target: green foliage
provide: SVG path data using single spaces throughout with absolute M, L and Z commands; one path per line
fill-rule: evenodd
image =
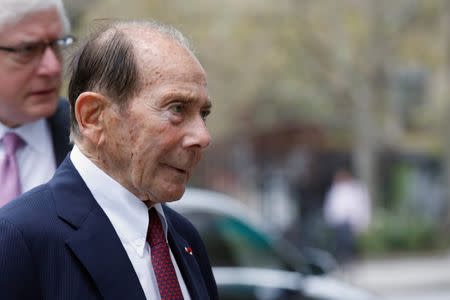
M 430 251 L 442 249 L 450 245 L 450 240 L 446 237 L 441 236 L 437 228 L 428 222 L 414 216 L 397 214 L 385 212 L 380 214 L 375 218 L 375 223 L 368 232 L 359 238 L 358 245 L 363 255 L 377 255 L 397 253 L 411 252 Z

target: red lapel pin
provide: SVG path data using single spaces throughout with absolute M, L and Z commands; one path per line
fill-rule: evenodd
M 193 255 L 193 252 L 191 247 L 186 247 L 184 248 L 187 253 L 191 255 Z

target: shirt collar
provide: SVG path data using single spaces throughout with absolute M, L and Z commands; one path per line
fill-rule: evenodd
M 48 134 L 48 130 L 47 123 L 45 119 L 40 119 L 31 123 L 27 123 L 19 127 L 14 128 L 10 128 L 0 122 L 0 139 L 8 132 L 14 132 L 24 140 L 27 146 L 31 147 L 35 150 L 42 154 L 46 154 L 48 150 L 45 143 L 45 135 Z
M 131 244 L 140 255 L 143 255 L 146 243 L 147 228 L 149 223 L 148 208 L 142 201 L 112 178 L 108 175 L 84 155 L 78 147 L 74 144 L 70 157 L 75 167 L 91 192 L 95 199 L 106 214 L 113 225 L 121 240 L 125 240 Z M 167 240 L 167 223 L 162 206 L 159 202 L 158 204 L 153 205 L 157 211 L 162 223 L 166 238 Z

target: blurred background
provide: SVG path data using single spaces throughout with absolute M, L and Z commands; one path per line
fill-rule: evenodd
M 65 0 L 75 32 L 80 38 L 85 35 L 92 20 L 100 18 L 151 18 L 174 25 L 191 39 L 197 54 L 208 74 L 209 91 L 213 104 L 213 113 L 207 122 L 214 140 L 191 182 L 193 186 L 219 191 L 236 197 L 299 248 L 307 246 L 321 248 L 335 255 L 343 266 L 346 279 L 395 299 L 450 299 L 450 272 L 435 278 L 430 275 L 450 266 L 450 0 L 265 0 L 189 0 L 128 0 Z M 370 205 L 367 227 L 355 234 L 355 249 L 350 260 L 339 260 L 336 232 L 325 219 L 323 209 L 337 171 L 347 169 L 367 191 Z M 426 296 L 420 297 L 420 291 L 426 291 Z M 412 298 L 412 286 L 417 298 Z

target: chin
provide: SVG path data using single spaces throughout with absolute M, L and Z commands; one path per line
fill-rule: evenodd
M 185 189 L 184 185 L 182 188 L 178 188 L 171 190 L 166 193 L 164 197 L 161 197 L 161 199 L 164 199 L 160 202 L 171 202 L 179 200 L 183 195 L 185 190 Z
M 36 119 L 45 118 L 51 117 L 56 111 L 56 106 L 54 109 L 50 109 L 41 111 L 36 117 Z

